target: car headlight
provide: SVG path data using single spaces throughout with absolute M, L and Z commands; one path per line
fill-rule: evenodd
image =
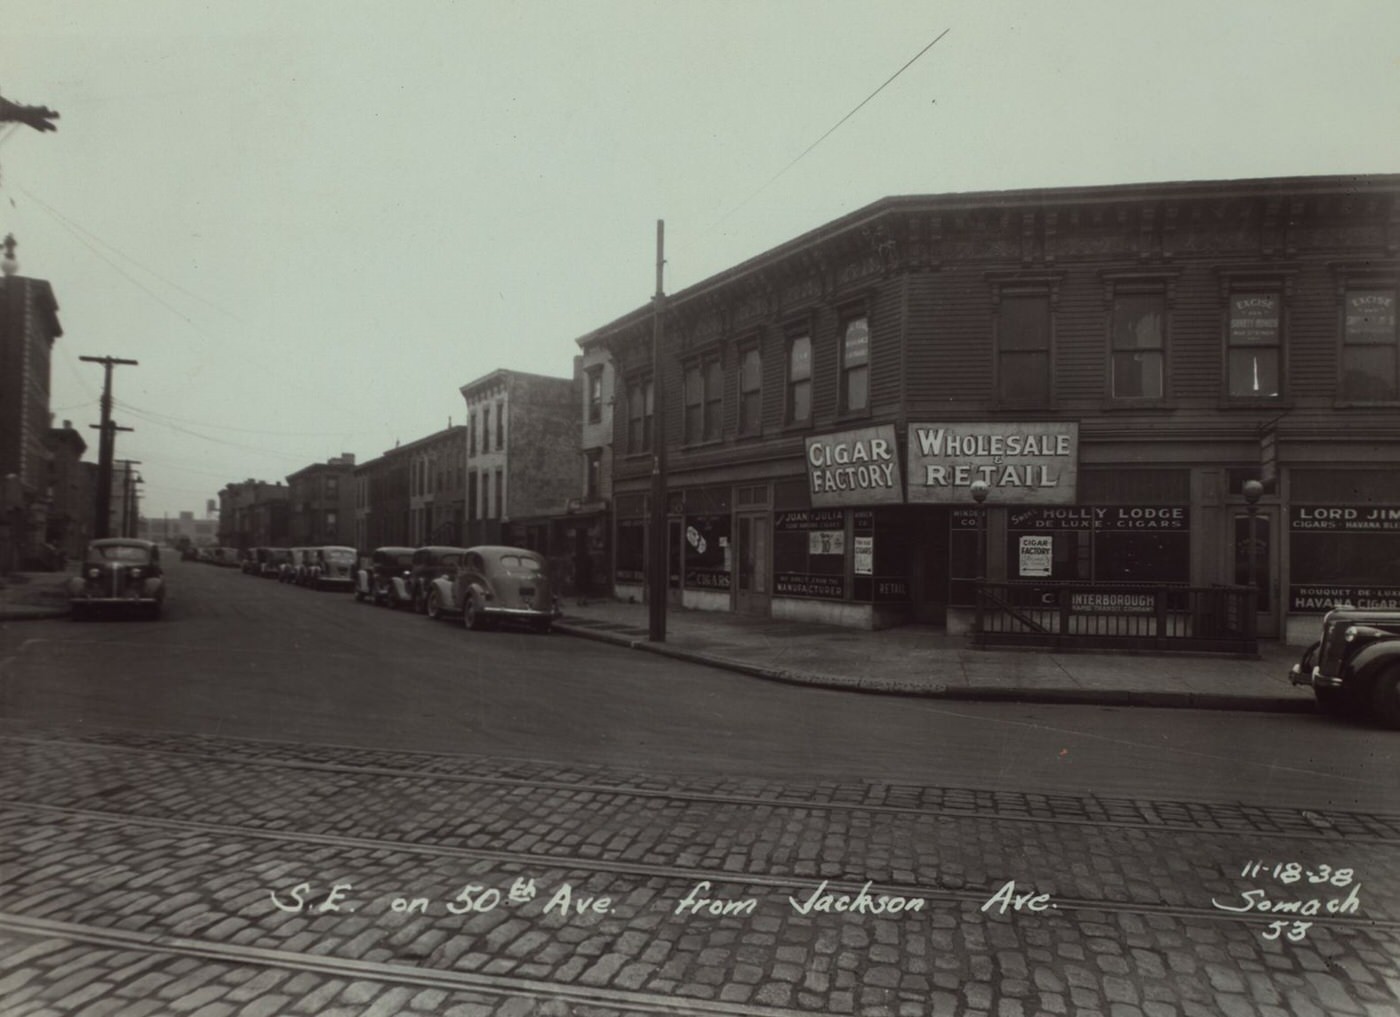
M 1353 642 L 1358 633 L 1358 629 L 1354 626 L 1349 626 L 1344 633 L 1344 640 L 1347 642 Z

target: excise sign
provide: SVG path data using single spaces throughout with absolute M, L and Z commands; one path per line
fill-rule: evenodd
M 902 501 L 902 484 L 896 452 L 895 432 L 892 424 L 806 438 L 806 459 L 812 507 L 820 507 L 898 503 Z
M 1078 422 L 998 423 L 910 424 L 908 445 L 909 501 L 915 503 L 971 504 L 971 484 L 980 479 L 989 485 L 988 504 L 1071 504 L 1075 502 L 1078 454 Z

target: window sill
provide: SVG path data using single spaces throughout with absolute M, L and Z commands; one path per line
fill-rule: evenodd
M 724 444 L 724 440 L 722 437 L 690 442 L 683 442 L 680 446 L 680 451 L 687 451 L 700 450 L 720 446 Z
M 1400 406 L 1400 400 L 1364 400 L 1336 399 L 1333 404 L 1333 409 L 1352 409 L 1357 410 L 1380 409 L 1393 409 Z
M 1217 408 L 1222 411 L 1243 410 L 1290 410 L 1295 407 L 1291 400 L 1283 397 L 1269 397 L 1249 398 L 1241 397 L 1231 398 L 1227 397 L 1218 401 Z
M 838 423 L 854 422 L 872 419 L 872 413 L 869 408 L 858 410 L 842 410 L 836 415 L 835 420 Z
M 1102 410 L 1106 412 L 1125 412 L 1148 411 L 1165 412 L 1175 410 L 1175 403 L 1164 399 L 1107 399 L 1101 405 Z
M 782 429 L 783 433 L 793 433 L 811 431 L 813 427 L 813 423 L 811 419 L 797 421 L 789 421 L 784 424 Z

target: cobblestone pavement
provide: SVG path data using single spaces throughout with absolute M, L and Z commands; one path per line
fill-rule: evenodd
M 1154 802 L 860 783 L 775 784 L 497 759 L 296 746 L 218 739 L 36 731 L 0 725 L 0 1014 L 450 1014 L 950 1014 L 1260 1015 L 1400 1014 L 1400 816 L 1249 808 L 1248 803 Z M 1316 900 L 1317 912 L 1264 910 L 1264 905 Z

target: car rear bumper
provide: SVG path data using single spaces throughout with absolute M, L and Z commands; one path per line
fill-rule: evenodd
M 134 595 L 130 596 L 78 596 L 70 597 L 70 604 L 79 605 L 97 604 L 104 605 L 129 604 L 151 604 L 159 601 L 159 597 L 143 595 Z

